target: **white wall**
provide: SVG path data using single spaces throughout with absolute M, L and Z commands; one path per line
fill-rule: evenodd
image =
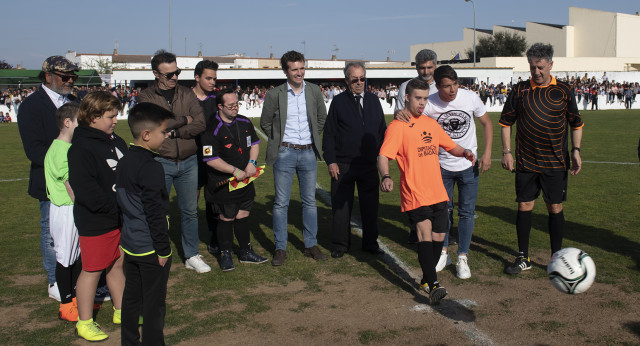
M 554 46 L 554 56 L 561 57 L 567 56 L 567 40 L 566 36 L 567 32 L 564 28 L 559 28 L 552 26 L 530 22 L 526 22 L 526 33 L 527 47 L 537 42 L 550 43 Z
M 616 13 L 588 9 L 575 7 L 569 7 L 569 24 L 575 28 L 574 34 L 575 42 L 575 57 L 616 57 Z
M 616 43 L 617 56 L 622 57 L 640 57 L 640 45 L 638 40 L 638 36 L 640 33 L 640 15 L 618 14 L 617 19 L 618 26 L 616 33 Z M 640 10 L 640 7 L 636 8 Z
M 307 60 L 306 63 L 306 68 L 310 69 L 313 68 L 338 68 L 343 69 L 345 66 L 345 62 L 343 59 L 342 61 L 338 60 L 335 61 L 331 60 Z

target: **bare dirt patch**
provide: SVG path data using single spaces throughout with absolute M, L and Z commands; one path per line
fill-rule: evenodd
M 560 293 L 544 278 L 539 279 L 539 273 L 527 272 L 516 278 L 486 275 L 478 271 L 472 280 L 464 282 L 455 278 L 452 271 L 444 271 L 441 276 L 450 294 L 439 306 L 429 306 L 426 297 L 420 293 L 403 288 L 380 277 L 353 277 L 345 275 L 328 275 L 320 285 L 320 291 L 309 291 L 302 281 L 279 287 L 269 286 L 255 289 L 263 292 L 286 293 L 287 299 L 264 303 L 270 305 L 270 310 L 249 316 L 250 322 L 236 329 L 213 332 L 209 335 L 183 341 L 181 345 L 200 345 L 215 341 L 227 344 L 298 345 L 355 344 L 476 344 L 480 345 L 547 344 L 623 343 L 636 344 L 640 342 L 639 333 L 640 318 L 637 313 L 639 305 L 637 294 L 627 293 L 613 286 L 596 283 L 587 293 L 573 296 Z
M 26 286 L 37 285 L 42 284 L 44 275 L 12 275 L 14 276 L 9 276 L 6 278 L 16 286 Z

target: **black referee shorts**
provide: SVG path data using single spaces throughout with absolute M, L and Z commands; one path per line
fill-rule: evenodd
M 223 203 L 211 203 L 214 214 L 221 214 L 227 219 L 235 218 L 240 210 L 249 211 L 252 209 L 253 199 L 236 203 L 221 204 Z
M 559 204 L 566 200 L 566 196 L 568 176 L 568 171 L 560 170 L 562 171 L 554 171 L 538 173 L 536 172 L 516 172 L 515 187 L 516 185 L 516 202 L 528 202 L 536 200 L 539 196 L 542 189 L 544 201 L 549 204 Z
M 432 224 L 432 232 L 439 233 L 446 233 L 449 229 L 449 224 L 447 201 L 442 202 L 427 206 L 423 206 L 406 212 L 412 227 L 415 227 L 417 223 L 421 222 L 428 219 Z

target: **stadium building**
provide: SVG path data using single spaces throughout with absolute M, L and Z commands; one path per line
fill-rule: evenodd
M 640 31 L 640 12 L 632 14 L 609 12 L 569 6 L 569 25 L 543 23 L 528 21 L 525 27 L 519 27 L 496 25 L 490 30 L 476 28 L 476 42 L 483 37 L 488 37 L 500 32 L 523 35 L 529 45 L 538 42 L 551 43 L 555 48 L 553 71 L 557 72 L 565 72 L 569 75 L 581 75 L 586 72 L 599 72 L 600 77 L 605 70 L 608 74 L 615 72 L 640 72 L 640 47 L 637 43 L 637 36 Z M 473 48 L 473 28 L 464 28 L 463 39 L 458 41 L 413 44 L 410 48 L 410 56 L 414 56 L 418 51 L 426 48 L 434 50 L 442 60 L 464 57 L 466 51 Z M 512 68 L 516 78 L 523 72 L 528 74 L 529 68 L 527 61 L 519 57 L 485 57 L 477 60 L 476 68 Z M 617 80 L 638 81 L 638 75 L 633 78 L 618 78 L 608 77 Z M 456 68 L 473 66 L 472 62 L 456 64 Z

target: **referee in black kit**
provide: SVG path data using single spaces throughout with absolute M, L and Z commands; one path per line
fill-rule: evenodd
M 580 148 L 583 124 L 571 86 L 567 83 L 558 80 L 550 74 L 553 64 L 553 48 L 550 44 L 534 43 L 527 52 L 527 58 L 530 66 L 531 78 L 515 85 L 510 93 L 503 109 L 499 123 L 502 127 L 501 134 L 503 149 L 502 168 L 516 173 L 516 201 L 518 205 L 516 225 L 519 253 L 514 262 L 505 268 L 507 274 L 516 274 L 531 268 L 531 261 L 528 253 L 532 214 L 535 202 L 542 190 L 549 215 L 548 222 L 552 254 L 561 249 L 565 222 L 562 202 L 566 200 L 568 174 L 577 175 L 581 169 Z M 517 122 L 515 161 L 511 149 L 511 126 Z M 570 153 L 568 149 L 568 136 L 571 137 L 572 147 Z

